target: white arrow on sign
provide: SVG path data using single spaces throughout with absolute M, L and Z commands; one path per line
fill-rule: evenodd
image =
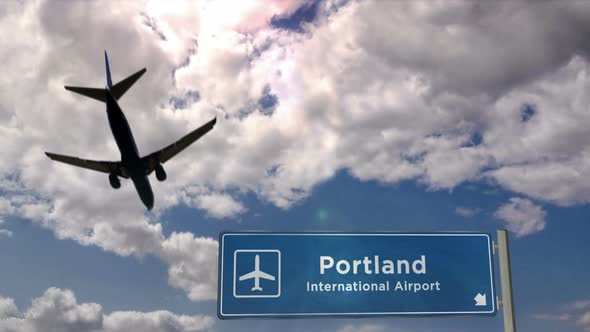
M 486 298 L 486 294 L 481 295 L 483 294 L 478 293 L 475 297 L 474 299 L 476 302 L 475 306 L 486 306 L 487 304 Z

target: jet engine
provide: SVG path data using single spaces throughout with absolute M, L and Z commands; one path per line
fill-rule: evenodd
M 113 173 L 109 174 L 109 181 L 112 188 L 117 189 L 121 187 L 121 184 L 119 179 L 117 175 Z
M 162 165 L 160 164 L 158 164 L 155 168 L 156 177 L 158 181 L 162 181 L 166 180 L 167 176 L 165 171 Z

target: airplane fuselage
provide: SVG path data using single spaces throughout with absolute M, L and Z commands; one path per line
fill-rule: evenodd
M 109 123 L 112 132 L 121 155 L 121 162 L 126 169 L 129 177 L 132 181 L 141 200 L 148 209 L 152 209 L 154 202 L 154 195 L 148 178 L 146 172 L 146 168 L 140 156 L 129 124 L 124 114 L 115 99 L 107 88 L 106 93 L 106 110 Z
M 260 277 L 261 276 L 257 275 L 253 278 L 255 279 L 255 284 L 253 288 L 252 287 L 252 291 L 262 291 L 262 289 L 260 286 Z M 260 273 L 260 259 L 259 255 L 256 255 L 255 258 L 255 273 Z

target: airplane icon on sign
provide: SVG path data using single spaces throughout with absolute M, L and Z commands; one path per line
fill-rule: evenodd
M 250 290 L 255 291 L 260 291 L 264 290 L 260 287 L 260 278 L 273 281 L 275 280 L 275 277 L 267 273 L 260 271 L 260 259 L 259 255 L 255 255 L 255 267 L 254 271 L 245 274 L 239 277 L 239 281 L 247 280 L 253 278 L 254 280 L 254 287 Z

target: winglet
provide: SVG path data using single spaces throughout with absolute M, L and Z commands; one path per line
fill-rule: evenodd
M 111 88 L 112 86 L 112 82 L 111 77 L 110 68 L 108 60 L 108 56 L 106 50 L 104 51 L 105 59 L 105 63 L 107 80 L 107 84 L 108 88 Z

